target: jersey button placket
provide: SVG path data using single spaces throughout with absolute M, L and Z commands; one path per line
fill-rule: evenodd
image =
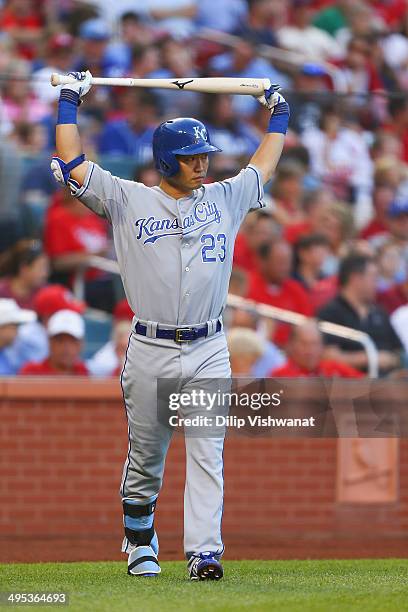
M 187 306 L 188 305 L 191 293 L 190 281 L 191 263 L 191 238 L 183 233 L 181 237 L 181 264 L 182 268 L 181 293 L 181 300 L 179 312 L 180 321 L 182 321 L 184 325 L 188 325 L 195 322 L 193 321 L 186 321 L 186 313 L 188 309 Z M 189 207 L 190 202 L 186 207 L 187 203 L 185 199 L 177 201 L 181 219 L 185 218 L 183 213 L 188 214 Z

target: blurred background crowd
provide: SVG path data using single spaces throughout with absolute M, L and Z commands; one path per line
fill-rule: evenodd
M 95 255 L 114 260 L 110 226 L 57 186 L 48 167 L 53 151 L 58 88 L 49 86 L 50 73 L 89 69 L 94 76 L 126 76 L 153 78 L 204 76 L 266 77 L 279 84 L 291 108 L 290 127 L 277 173 L 266 189 L 266 208 L 248 215 L 237 238 L 230 288 L 232 294 L 369 333 L 378 351 L 380 375 L 406 376 L 408 340 L 408 15 L 406 0 L 117 0 L 0 0 L 0 375 L 66 373 L 97 376 L 117 376 L 121 370 L 132 315 L 118 277 L 95 266 Z M 219 181 L 234 175 L 245 165 L 263 138 L 269 113 L 250 96 L 200 95 L 190 92 L 93 87 L 80 111 L 79 125 L 86 155 L 116 175 L 154 186 L 160 179 L 152 163 L 151 138 L 157 123 L 173 116 L 194 116 L 207 123 L 213 142 L 224 151 L 212 157 L 208 181 Z M 366 376 L 367 356 L 359 343 L 334 336 L 323 336 L 313 319 L 295 328 L 235 307 L 225 313 L 233 374 L 252 376 Z

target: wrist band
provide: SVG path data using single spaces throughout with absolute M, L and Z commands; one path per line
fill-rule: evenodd
M 286 101 L 280 103 L 276 105 L 270 119 L 267 131 L 269 133 L 277 133 L 286 134 L 288 126 L 290 114 L 289 106 Z
M 61 92 L 58 104 L 58 111 L 57 124 L 77 124 L 77 111 L 80 101 L 78 93 L 72 90 L 67 89 L 63 89 Z

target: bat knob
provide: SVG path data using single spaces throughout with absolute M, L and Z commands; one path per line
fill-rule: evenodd
M 56 73 L 52 73 L 50 80 L 52 86 L 57 86 L 61 84 L 61 75 L 60 75 Z

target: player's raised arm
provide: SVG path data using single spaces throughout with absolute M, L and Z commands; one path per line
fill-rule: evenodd
M 71 186 L 77 189 L 84 182 L 88 167 L 88 165 L 83 154 L 81 142 L 77 125 L 77 110 L 82 101 L 82 97 L 90 90 L 92 76 L 89 71 L 86 72 L 78 72 L 68 73 L 77 79 L 76 83 L 62 86 L 58 106 L 58 116 L 56 128 L 56 148 L 57 156 L 52 159 L 51 168 L 57 181 L 66 185 Z
M 271 88 L 265 91 L 265 95 L 257 98 L 260 103 L 271 111 L 271 116 L 266 134 L 257 150 L 250 160 L 250 164 L 254 165 L 260 172 L 262 176 L 264 184 L 270 180 L 275 170 L 281 155 L 283 148 L 285 135 L 288 127 L 290 112 L 288 104 L 281 94 L 276 91 L 276 86 L 272 86 Z

